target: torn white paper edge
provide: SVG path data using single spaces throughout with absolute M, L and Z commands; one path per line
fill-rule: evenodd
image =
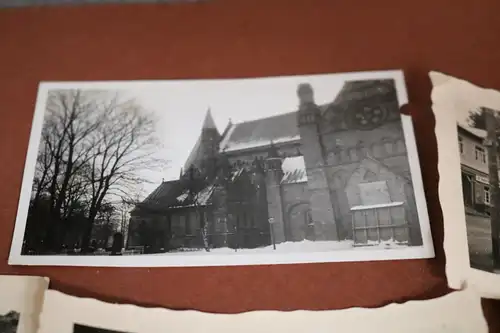
M 49 281 L 47 278 L 31 276 L 0 275 L 0 315 L 4 315 L 12 311 L 19 313 L 19 322 L 17 328 L 17 333 L 35 333 L 37 330 L 39 316 L 42 306 L 44 294 L 47 289 Z
M 40 333 L 72 333 L 75 324 L 121 332 L 135 333 L 174 332 L 194 333 L 207 332 L 230 332 L 249 333 L 262 332 L 277 333 L 281 332 L 292 333 L 307 332 L 313 330 L 317 333 L 328 332 L 363 332 L 382 331 L 386 333 L 412 333 L 431 332 L 476 333 L 487 332 L 487 324 L 482 314 L 481 301 L 478 295 L 469 290 L 457 291 L 442 297 L 426 301 L 411 301 L 404 304 L 393 304 L 377 309 L 352 308 L 343 310 L 282 312 L 276 311 L 258 311 L 239 314 L 211 314 L 194 311 L 178 311 L 155 308 L 143 308 L 136 306 L 105 303 L 97 300 L 69 296 L 49 289 L 46 296 L 41 317 Z
M 472 268 L 470 264 L 467 235 L 465 209 L 462 195 L 461 164 L 458 142 L 457 124 L 458 120 L 457 105 L 463 107 L 465 103 L 469 108 L 485 107 L 500 110 L 500 92 L 490 89 L 481 88 L 466 81 L 436 72 L 431 72 L 430 77 L 433 85 L 432 96 L 433 109 L 436 120 L 436 126 L 435 131 L 437 140 L 439 181 L 439 198 L 443 213 L 444 231 L 444 248 L 446 256 L 446 272 L 449 288 L 460 289 L 465 283 L 479 292 L 481 296 L 489 298 L 500 298 L 500 275 Z

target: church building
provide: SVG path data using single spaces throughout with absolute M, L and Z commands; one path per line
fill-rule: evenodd
M 354 246 L 376 245 L 388 241 L 407 246 L 423 245 L 395 85 L 393 80 L 347 81 L 331 102 L 320 105 L 315 103 L 313 87 L 305 83 L 297 86 L 298 108 L 292 112 L 235 124 L 229 123 L 221 134 L 208 110 L 199 137 L 186 162 L 178 180 L 164 181 L 131 212 L 127 248 L 143 248 L 146 253 L 177 251 L 202 250 L 225 247 L 237 250 L 275 245 L 285 242 L 351 240 Z

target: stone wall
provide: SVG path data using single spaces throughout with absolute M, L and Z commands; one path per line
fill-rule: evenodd
M 311 234 L 311 227 L 307 225 L 308 221 L 308 215 L 310 211 L 309 194 L 306 182 L 301 183 L 287 184 L 282 186 L 283 200 L 283 206 L 285 225 L 285 233 L 287 241 L 301 241 L 305 239 L 314 240 L 314 233 Z
M 374 159 L 384 165 L 392 173 L 400 177 L 401 181 L 398 185 L 401 189 L 402 201 L 406 202 L 409 214 L 409 219 L 416 230 L 414 234 L 415 242 L 419 243 L 417 235 L 420 235 L 420 229 L 418 225 L 418 216 L 416 212 L 416 205 L 414 195 L 403 130 L 401 120 L 388 122 L 377 128 L 368 131 L 358 130 L 343 130 L 327 134 L 324 140 L 326 148 L 326 164 L 325 169 L 328 179 L 335 216 L 338 221 L 337 226 L 340 239 L 352 239 L 352 226 L 350 208 L 354 203 L 350 202 L 345 190 L 347 183 L 361 163 L 368 157 Z M 372 171 L 377 178 L 377 170 Z
M 232 165 L 238 165 L 250 167 L 255 159 L 265 160 L 268 155 L 268 150 L 266 146 L 261 148 L 252 150 L 244 152 L 234 152 L 225 153 Z M 299 155 L 300 143 L 293 142 L 295 143 L 287 143 L 275 144 L 275 147 L 279 150 L 280 156 L 285 157 L 291 156 L 295 156 Z
M 318 106 L 311 102 L 312 95 L 308 96 L 310 88 L 306 86 L 302 92 L 300 108 L 298 114 L 298 122 L 302 146 L 301 151 L 304 157 L 305 166 L 307 171 L 307 185 L 309 194 L 310 210 L 311 217 L 314 224 L 314 238 L 317 240 L 338 240 L 338 236 L 336 223 L 328 181 L 325 171 L 325 148 L 323 139 L 320 135 L 320 126 L 322 120 Z

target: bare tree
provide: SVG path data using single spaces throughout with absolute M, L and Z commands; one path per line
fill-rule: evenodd
M 87 222 L 82 237 L 82 248 L 85 250 L 89 248 L 94 222 L 107 197 L 111 202 L 121 198 L 131 198 L 134 186 L 148 181 L 140 172 L 145 169 L 150 170 L 164 165 L 164 161 L 153 158 L 158 145 L 155 135 L 153 114 L 145 111 L 132 99 L 124 99 L 120 94 L 104 91 L 59 90 L 49 92 L 34 181 L 31 208 L 34 212 L 41 199 L 48 200 L 50 209 L 50 222 L 45 233 L 45 246 L 48 251 L 59 251 L 64 241 L 65 228 L 64 224 L 72 215 L 74 207 L 84 205 Z
M 42 193 L 48 194 L 50 204 L 50 215 L 51 223 L 46 234 L 46 244 L 51 250 L 58 251 L 64 238 L 64 229 L 62 225 L 64 218 L 63 206 L 68 206 L 68 193 L 72 184 L 72 179 L 88 161 L 89 144 L 87 140 L 89 134 L 98 128 L 100 121 L 96 119 L 95 106 L 91 94 L 84 95 L 81 91 L 65 90 L 49 91 L 47 102 L 46 115 L 42 132 L 41 148 L 38 156 L 36 186 L 34 204 L 36 206 Z
M 87 228 L 83 236 L 82 249 L 87 249 L 89 245 L 93 226 L 96 217 L 106 196 L 112 195 L 124 198 L 130 198 L 130 189 L 139 184 L 148 181 L 140 173 L 140 171 L 154 168 L 163 165 L 164 161 L 154 158 L 154 154 L 158 145 L 154 126 L 155 120 L 151 113 L 147 113 L 133 101 L 126 101 L 120 104 L 115 98 L 103 108 L 104 114 L 99 127 L 92 135 L 94 143 L 91 148 L 90 169 L 88 175 L 88 180 L 90 184 L 90 196 Z
M 124 236 L 124 246 L 126 247 L 128 246 L 128 242 L 130 235 L 130 213 L 132 209 L 138 205 L 142 201 L 140 197 L 140 193 L 136 192 L 132 199 L 128 198 L 122 198 L 119 206 L 120 216 L 120 231 Z

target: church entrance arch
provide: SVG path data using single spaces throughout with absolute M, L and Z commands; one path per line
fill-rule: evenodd
M 306 240 L 314 241 L 314 225 L 312 220 L 310 211 L 309 202 L 300 202 L 293 204 L 288 208 L 286 216 L 287 218 L 287 241 L 291 241 L 296 242 Z

